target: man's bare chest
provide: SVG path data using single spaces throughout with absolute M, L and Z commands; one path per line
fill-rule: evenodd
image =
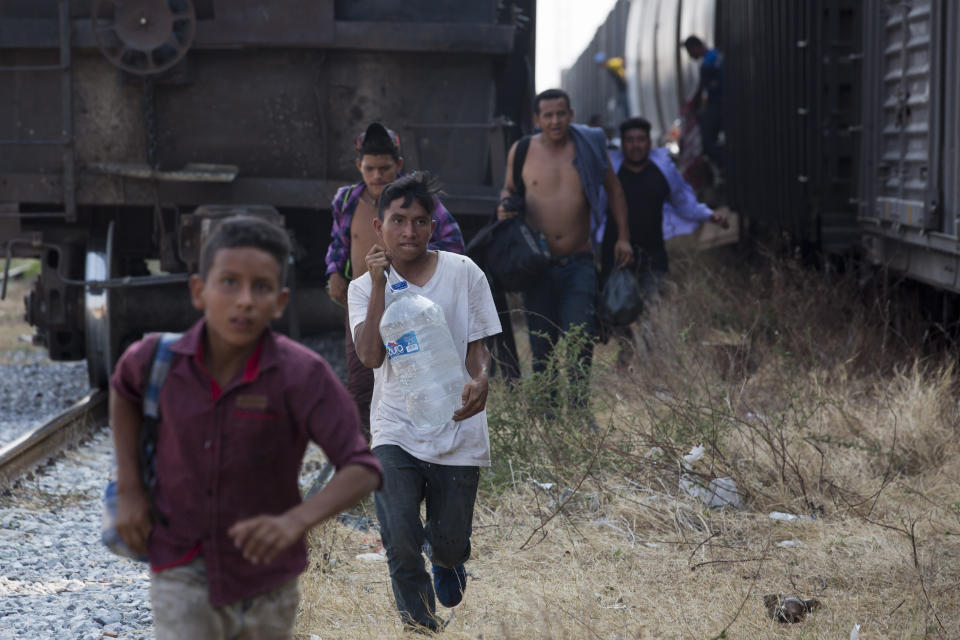
M 574 158 L 573 153 L 556 154 L 538 153 L 532 149 L 524 164 L 522 174 L 525 187 L 529 191 L 540 192 L 549 191 L 560 188 L 579 188 L 580 184 L 579 175 L 573 163 Z
M 377 209 L 370 203 L 362 199 L 358 203 L 352 215 L 350 227 L 351 237 L 353 241 L 358 241 L 370 238 L 376 238 L 376 233 L 373 226 L 373 221 L 377 216 Z

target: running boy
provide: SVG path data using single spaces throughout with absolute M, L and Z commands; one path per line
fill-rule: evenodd
M 442 251 L 428 250 L 428 242 L 436 224 L 429 212 L 438 189 L 429 174 L 412 173 L 385 187 L 380 198 L 378 217 L 373 223 L 378 239 L 366 256 L 367 273 L 351 282 L 348 293 L 350 322 L 359 359 L 374 370 L 375 382 L 371 415 L 372 447 L 384 470 L 384 482 L 374 499 L 389 567 L 395 600 L 406 628 L 435 631 L 442 627 L 435 614 L 435 598 L 448 608 L 459 604 L 466 581 L 463 564 L 470 556 L 470 537 L 480 466 L 490 466 L 490 453 L 485 409 L 490 358 L 483 339 L 502 331 L 493 299 L 483 271 L 467 257 Z M 462 391 L 463 406 L 450 417 L 450 421 L 437 429 L 416 429 L 410 421 L 399 382 L 386 355 L 379 328 L 387 294 L 387 275 L 391 269 L 414 290 L 442 307 L 445 318 L 470 379 Z M 433 586 L 420 551 L 424 549 L 432 562 Z M 420 521 L 420 503 L 426 500 L 426 524 Z
M 173 358 L 158 400 L 160 407 L 152 507 L 140 480 L 138 447 L 145 379 L 157 339 L 148 337 L 132 345 L 119 360 L 111 381 L 110 415 L 117 458 L 117 531 L 131 550 L 148 555 L 151 567 L 151 594 L 156 639 L 290 638 L 298 603 L 297 577 L 307 564 L 304 536 L 311 527 L 352 506 L 380 484 L 380 467 L 361 434 L 357 408 L 327 363 L 312 351 L 269 329 L 270 321 L 281 316 L 290 292 L 283 286 L 290 247 L 285 231 L 259 218 L 240 216 L 224 220 L 203 245 L 198 271 L 189 284 L 193 303 L 205 316 L 172 345 Z M 338 471 L 328 485 L 306 502 L 301 502 L 297 476 L 308 439 L 319 444 Z
M 377 202 L 384 187 L 397 178 L 403 166 L 403 158 L 400 154 L 399 136 L 375 121 L 356 140 L 356 166 L 362 178 L 361 182 L 340 188 L 336 193 L 331 204 L 333 219 L 331 239 L 326 257 L 329 295 L 334 300 L 346 306 L 348 284 L 351 279 L 360 277 L 366 270 L 365 257 L 377 239 L 372 222 L 377 216 Z M 348 376 L 347 387 L 357 404 L 365 431 L 369 434 L 370 406 L 374 382 L 372 372 L 359 361 L 347 319 L 345 343 Z M 458 224 L 437 197 L 429 207 L 436 225 L 428 247 L 462 254 L 464 250 L 463 238 Z

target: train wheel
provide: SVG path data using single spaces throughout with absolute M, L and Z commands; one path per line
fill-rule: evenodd
M 87 287 L 85 291 L 85 326 L 86 356 L 89 380 L 92 388 L 107 388 L 115 360 L 118 356 L 119 341 L 118 336 L 119 322 L 116 316 L 117 308 L 116 297 L 118 293 L 117 289 L 104 288 L 98 289 Z M 88 243 L 86 255 L 85 280 L 103 280 L 117 275 L 116 260 L 114 246 L 114 223 L 110 222 L 104 239 L 93 239 Z

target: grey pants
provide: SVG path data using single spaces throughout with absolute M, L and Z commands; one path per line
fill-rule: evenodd
M 295 618 L 299 604 L 299 593 L 296 579 L 251 599 L 240 601 L 221 607 L 210 606 L 204 560 L 202 556 L 186 564 L 151 574 L 151 596 L 156 640 L 291 640 Z

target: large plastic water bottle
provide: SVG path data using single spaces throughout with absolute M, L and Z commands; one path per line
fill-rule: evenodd
M 408 414 L 414 426 L 422 429 L 439 427 L 451 421 L 453 413 L 461 407 L 461 394 L 466 381 L 466 371 L 446 322 L 443 310 L 435 302 L 410 290 L 407 282 L 402 280 L 390 284 L 391 295 L 379 326 L 390 364 L 403 390 Z

